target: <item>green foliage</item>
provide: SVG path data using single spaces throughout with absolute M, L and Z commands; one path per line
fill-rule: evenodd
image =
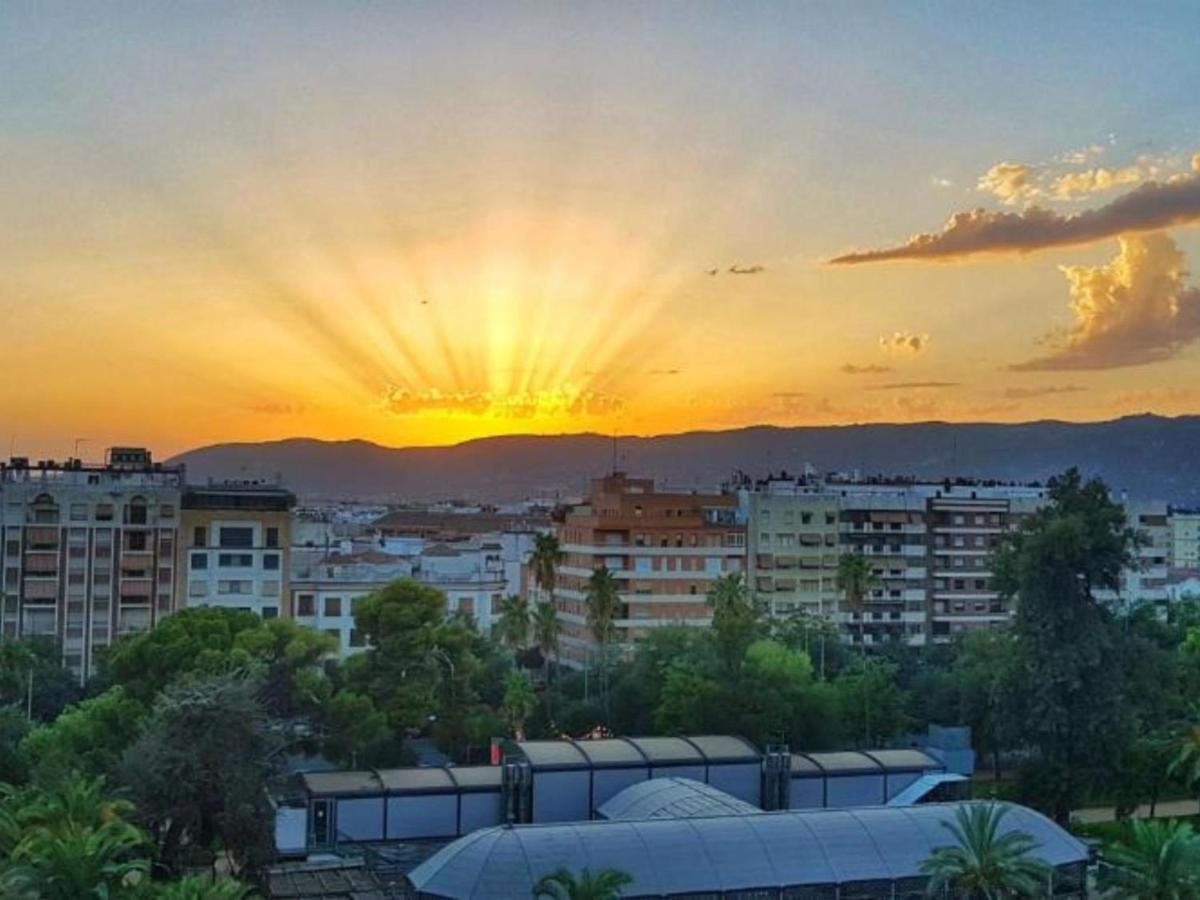
M 540 533 L 535 535 L 529 562 L 535 584 L 550 597 L 553 593 L 557 578 L 557 568 L 565 558 L 557 537 L 553 534 Z
M 1034 856 L 1036 842 L 1026 833 L 1014 829 L 1001 833 L 1000 826 L 1008 810 L 1003 805 L 987 803 L 957 808 L 954 821 L 942 823 L 953 839 L 953 844 L 937 848 L 920 866 L 921 873 L 929 877 L 928 892 L 931 896 L 949 895 L 962 900 L 992 900 L 996 898 L 1046 896 L 1051 871 Z
M 1111 843 L 1102 850 L 1101 884 L 1112 896 L 1134 900 L 1192 900 L 1200 895 L 1200 839 L 1189 824 L 1176 821 L 1133 820 L 1125 839 Z
M 350 690 L 342 690 L 333 695 L 321 708 L 317 714 L 318 726 L 323 734 L 322 751 L 327 758 L 346 768 L 373 767 L 384 767 L 402 764 L 403 758 L 400 743 L 389 726 L 385 715 L 378 710 L 370 697 Z
M 124 818 L 132 808 L 126 801 L 114 801 L 105 796 L 103 780 L 67 779 L 48 792 L 28 791 L 6 797 L 0 817 L 0 850 L 5 851 L 5 861 L 0 862 L 0 892 L 6 897 L 45 900 L 78 900 L 82 898 L 116 898 L 130 895 L 150 866 L 145 857 L 146 836 Z
M 528 646 L 531 626 L 531 613 L 527 597 L 516 595 L 510 595 L 501 600 L 501 613 L 496 629 L 501 642 L 517 654 Z
M 28 776 L 28 767 L 26 759 L 20 751 L 20 745 L 30 729 L 24 714 L 17 707 L 0 707 L 0 783 L 17 784 L 24 783 Z
M 1031 791 L 1024 796 L 1063 823 L 1088 792 L 1112 773 L 1132 739 L 1133 723 L 1123 702 L 1124 672 L 1113 613 L 1093 596 L 1094 589 L 1117 589 L 1120 571 L 1130 560 L 1137 538 L 1126 524 L 1123 509 L 1109 499 L 1105 486 L 1097 480 L 1084 483 L 1076 469 L 1050 481 L 1051 505 L 1034 514 L 1009 539 L 996 558 L 998 589 L 1017 603 L 1014 631 L 1016 642 L 1012 702 L 1021 712 L 1021 732 L 1033 750 L 1035 771 L 1024 773 Z
M 160 862 L 169 871 L 180 872 L 184 844 L 207 849 L 219 840 L 241 871 L 255 873 L 270 860 L 273 852 L 272 813 L 266 797 L 281 741 L 269 728 L 258 694 L 258 682 L 240 675 L 215 675 L 177 682 L 158 698 L 138 740 L 125 753 L 121 767 L 122 777 L 138 807 L 138 820 L 147 826 L 157 842 Z
M 534 640 L 538 647 L 547 666 L 552 655 L 557 663 L 562 625 L 554 605 L 549 602 L 540 602 L 533 608 L 532 617 L 532 627 Z
M 740 573 L 730 573 L 720 577 L 713 582 L 707 594 L 707 602 L 712 612 L 712 627 L 716 637 L 719 654 L 727 676 L 735 676 L 749 645 L 764 632 L 763 611 L 748 590 Z
M 252 655 L 236 643 L 240 633 L 263 628 L 262 620 L 252 612 L 218 607 L 188 607 L 163 620 L 155 629 L 126 636 L 115 643 L 103 656 L 102 663 L 105 676 L 112 682 L 123 686 L 131 696 L 145 703 L 151 702 L 157 692 L 185 673 L 217 674 L 245 669 L 251 665 Z
M 54 785 L 74 773 L 89 778 L 112 775 L 125 748 L 135 740 L 147 711 L 145 706 L 118 685 L 100 695 L 67 708 L 53 723 L 36 727 L 23 740 L 20 750 L 37 782 L 44 785 Z
M 81 692 L 77 678 L 61 666 L 61 651 L 52 640 L 42 637 L 20 640 L 0 640 L 0 708 L 9 705 L 18 707 L 23 711 L 31 709 L 33 720 L 37 722 L 50 722 L 67 706 L 80 698 Z
M 848 608 L 857 615 L 859 626 L 859 642 L 864 654 L 866 649 L 865 638 L 865 604 L 870 592 L 880 584 L 879 576 L 871 562 L 860 552 L 842 554 L 839 558 L 836 579 L 837 588 L 842 591 Z
M 178 881 L 155 885 L 148 896 L 154 900 L 244 900 L 252 895 L 250 888 L 241 882 L 226 878 L 213 879 L 206 876 L 188 876 Z
M 532 713 L 536 704 L 536 698 L 531 680 L 525 672 L 510 672 L 506 685 L 502 706 L 512 733 L 517 740 L 524 740 L 524 724 Z
M 538 898 L 550 898 L 550 900 L 615 900 L 621 896 L 622 888 L 632 883 L 632 877 L 622 871 L 611 869 L 605 869 L 594 873 L 585 867 L 578 876 L 563 868 L 541 878 L 533 890 L 533 897 Z
M 855 736 L 862 747 L 878 747 L 889 737 L 904 730 L 908 723 L 905 707 L 905 698 L 896 681 L 896 664 L 865 657 L 857 666 L 840 675 L 835 684 L 841 710 L 841 719 L 850 734 Z
M 585 609 L 587 623 L 595 639 L 603 648 L 616 637 L 615 620 L 619 616 L 620 600 L 616 581 L 611 571 L 602 566 L 595 569 L 588 579 L 585 596 Z

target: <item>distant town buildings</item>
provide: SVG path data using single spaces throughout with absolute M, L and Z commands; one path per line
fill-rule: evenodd
M 596 568 L 609 569 L 620 599 L 615 629 L 622 644 L 665 624 L 710 625 L 706 595 L 716 578 L 736 572 L 768 613 L 779 618 L 803 613 L 830 622 L 847 642 L 920 644 L 948 641 L 959 632 L 1002 625 L 1014 611 L 995 588 L 993 558 L 1000 540 L 1049 501 L 1044 485 L 958 479 L 935 482 L 894 477 L 785 472 L 756 480 L 740 474 L 718 491 L 673 491 L 618 471 L 595 480 L 583 501 L 554 510 L 532 502 L 503 508 L 447 503 L 400 509 L 343 502 L 303 507 L 284 486 L 254 482 L 188 485 L 183 468 L 156 463 L 142 448 L 112 448 L 102 463 L 13 460 L 0 464 L 0 635 L 6 638 L 44 636 L 60 644 L 64 663 L 85 680 L 96 672 L 97 652 L 125 633 L 152 628 L 165 616 L 188 605 L 244 609 L 266 618 L 289 617 L 335 636 L 342 656 L 366 646 L 353 616 L 360 599 L 401 576 L 434 586 L 446 595 L 448 613 L 470 616 L 484 632 L 496 625 L 504 598 L 515 593 L 553 602 L 563 626 L 560 656 L 567 665 L 585 665 L 595 644 L 587 620 L 588 582 Z M 1163 605 L 1200 593 L 1200 511 L 1160 505 L 1129 506 L 1130 520 L 1145 536 L 1136 560 L 1105 599 L 1124 604 L 1147 602 Z M 555 533 L 563 553 L 552 597 L 542 595 L 526 566 L 537 534 Z M 837 580 L 839 560 L 847 553 L 863 554 L 877 576 L 860 609 L 850 609 Z
M 707 626 L 712 621 L 705 595 L 713 581 L 725 574 L 744 571 L 745 529 L 737 520 L 737 498 L 730 493 L 712 494 L 658 491 L 652 479 L 632 478 L 619 472 L 594 480 L 589 498 L 568 511 L 554 527 L 564 558 L 558 569 L 553 599 L 563 623 L 562 658 L 566 664 L 583 664 L 594 643 L 586 618 L 587 583 L 595 568 L 606 567 L 617 579 L 621 610 L 615 622 L 619 641 L 629 641 L 660 625 L 679 623 Z

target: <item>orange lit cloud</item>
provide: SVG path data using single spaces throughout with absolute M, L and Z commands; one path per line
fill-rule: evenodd
M 1087 211 L 1066 215 L 1034 205 L 1020 212 L 998 212 L 979 209 L 955 213 L 941 231 L 915 235 L 902 245 L 874 250 L 857 251 L 836 257 L 830 262 L 838 266 L 895 260 L 948 260 L 983 253 L 1025 253 L 1046 248 L 1090 243 L 1127 233 L 1153 231 L 1200 220 L 1200 153 L 1192 160 L 1193 174 L 1173 177 L 1165 181 L 1149 181 L 1107 204 Z
M 890 335 L 884 335 L 879 338 L 879 346 L 886 352 L 914 355 L 919 355 L 928 347 L 929 339 L 929 334 L 921 334 L 905 331 L 897 331 Z
M 991 167 L 978 181 L 977 188 L 981 191 L 992 194 L 1007 204 L 1015 204 L 1029 200 L 1040 195 L 1041 191 L 1037 184 L 1037 173 L 1034 167 L 1019 163 L 1001 162 Z
M 1055 349 L 1050 354 L 1011 367 L 1017 370 L 1100 369 L 1142 365 L 1170 358 L 1200 336 L 1200 289 L 1186 286 L 1185 258 L 1174 242 L 1164 234 L 1131 235 L 1120 239 L 1120 252 L 1107 264 L 1096 266 L 1061 266 L 1069 284 L 1074 323 L 1066 332 L 1051 339 Z

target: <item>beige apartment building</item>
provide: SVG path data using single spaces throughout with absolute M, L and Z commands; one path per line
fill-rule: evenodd
M 61 645 L 63 664 L 84 681 L 96 671 L 96 652 L 124 633 L 147 629 L 178 607 L 175 589 L 176 546 L 184 478 L 183 469 L 153 462 L 148 451 L 138 448 L 112 448 L 101 465 L 70 459 L 62 463 L 15 458 L 0 464 L 0 573 L 0 634 L 5 638 L 46 637 Z
M 291 542 L 291 512 L 296 496 L 281 487 L 256 482 L 187 487 L 181 497 L 179 595 L 183 606 L 218 606 L 249 610 L 265 618 L 291 615 L 289 581 Z
M 565 559 L 558 568 L 554 599 L 563 626 L 562 657 L 565 665 L 584 665 L 595 644 L 586 619 L 586 585 L 594 570 L 604 566 L 614 574 L 622 606 L 616 624 L 620 643 L 632 641 L 654 627 L 670 624 L 710 625 L 711 617 L 706 598 L 709 587 L 720 576 L 744 570 L 745 529 L 736 522 L 737 498 L 732 494 L 659 491 L 651 478 L 633 478 L 618 472 L 593 480 L 589 499 L 569 511 L 555 529 Z

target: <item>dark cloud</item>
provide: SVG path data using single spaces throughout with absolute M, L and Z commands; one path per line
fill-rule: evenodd
M 922 382 L 903 382 L 874 385 L 867 388 L 869 390 L 898 390 L 921 389 L 938 389 L 955 388 L 962 385 L 957 382 L 933 381 L 926 381 Z
M 893 367 L 873 364 L 863 365 L 857 365 L 850 363 L 845 363 L 839 368 L 843 374 L 852 375 L 881 374 L 891 372 Z
M 1084 387 L 1075 385 L 1050 385 L 1038 387 L 1010 387 L 1003 392 L 1003 396 L 1010 400 L 1022 400 L 1048 396 L 1083 392 L 1088 390 Z
M 729 267 L 728 273 L 738 275 L 752 275 L 759 274 L 765 271 L 765 267 L 761 265 L 742 266 L 735 264 Z
M 303 403 L 273 402 L 269 401 L 255 404 L 248 407 L 249 411 L 259 415 L 274 416 L 299 415 L 307 409 Z
M 682 370 L 677 368 L 670 368 L 666 369 L 651 369 L 648 374 L 653 375 L 671 376 L 681 374 Z
M 921 334 L 905 331 L 898 331 L 890 335 L 880 336 L 879 341 L 880 348 L 887 352 L 910 353 L 914 355 L 922 353 L 928 346 L 930 338 L 928 334 Z
M 979 209 L 955 213 L 940 232 L 921 233 L 896 247 L 852 252 L 832 259 L 830 264 L 847 265 L 905 259 L 920 260 L 945 260 L 981 253 L 1025 253 L 1046 248 L 1091 243 L 1123 234 L 1153 231 L 1200 220 L 1200 157 L 1199 153 L 1193 164 L 1196 174 L 1176 177 L 1163 182 L 1150 181 L 1105 205 L 1079 213 L 1066 215 L 1034 205 L 1020 212 L 997 212 Z

